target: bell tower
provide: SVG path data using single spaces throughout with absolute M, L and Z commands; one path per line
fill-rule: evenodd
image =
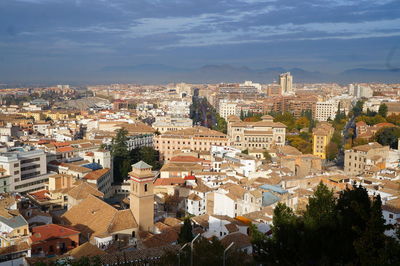
M 153 167 L 142 161 L 132 165 L 132 170 L 129 174 L 130 178 L 130 208 L 136 221 L 138 225 L 139 230 L 146 231 L 152 231 L 154 224 L 154 199 L 153 184 L 154 176 L 152 172 L 152 168 Z

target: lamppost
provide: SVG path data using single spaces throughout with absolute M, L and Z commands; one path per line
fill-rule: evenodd
M 194 241 L 200 236 L 200 232 L 199 234 L 197 234 L 195 238 L 191 241 L 191 255 L 190 262 L 190 266 L 193 266 L 193 249 Z
M 186 243 L 179 249 L 178 254 L 178 266 L 180 266 L 180 261 L 181 263 L 180 259 L 180 255 L 181 251 L 190 243 Z
M 223 255 L 223 266 L 227 265 L 226 264 L 226 254 L 229 249 L 234 245 L 234 242 L 233 242 L 224 250 Z

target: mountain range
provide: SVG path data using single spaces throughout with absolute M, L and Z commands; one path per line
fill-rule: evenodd
M 206 65 L 199 68 L 182 68 L 159 64 L 142 64 L 144 65 L 124 66 L 111 66 L 105 67 L 101 70 L 103 78 L 107 77 L 118 80 L 134 81 L 140 83 L 161 83 L 176 82 L 199 83 L 243 82 L 245 80 L 251 80 L 255 82 L 270 83 L 277 81 L 280 73 L 289 72 L 293 75 L 295 83 L 304 83 L 335 82 L 345 84 L 349 83 L 366 82 L 400 83 L 400 69 L 373 69 L 359 68 L 351 69 L 335 74 L 330 74 L 317 71 L 310 71 L 299 68 L 291 68 L 287 69 L 282 67 L 258 69 L 252 69 L 248 67 L 240 67 L 229 65 Z

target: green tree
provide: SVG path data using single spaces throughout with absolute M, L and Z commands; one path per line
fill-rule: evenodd
M 127 178 L 131 166 L 131 162 L 128 150 L 127 143 L 127 137 L 128 131 L 124 128 L 116 130 L 116 136 L 113 138 L 111 148 L 111 153 L 113 157 L 114 181 L 119 182 L 123 182 L 125 178 Z
M 334 142 L 330 141 L 326 148 L 326 159 L 330 161 L 333 161 L 336 157 L 338 155 L 339 151 L 338 145 Z
M 364 102 L 360 100 L 355 104 L 355 105 L 352 110 L 355 117 L 356 117 L 362 114 Z
M 178 243 L 182 244 L 187 243 L 192 241 L 194 237 L 193 234 L 192 230 L 193 230 L 190 218 L 185 218 L 183 226 L 181 228 L 178 239 Z
M 398 144 L 398 140 L 400 137 L 400 128 L 396 127 L 386 127 L 382 128 L 375 134 L 374 139 L 379 143 L 384 146 L 389 146 L 394 149 L 396 149 Z
M 267 150 L 264 150 L 263 155 L 264 159 L 268 162 L 272 162 L 272 158 L 270 154 Z
M 387 117 L 388 109 L 387 105 L 383 103 L 383 105 L 382 103 L 379 107 L 378 113 L 380 113 L 378 114 L 385 118 Z

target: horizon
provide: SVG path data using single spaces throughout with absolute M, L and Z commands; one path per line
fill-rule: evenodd
M 139 66 L 149 65 L 180 69 L 184 72 L 196 71 L 206 66 L 231 66 L 235 68 L 248 68 L 252 70 L 275 68 L 289 69 L 298 68 L 307 72 L 319 72 L 328 76 L 318 77 L 294 77 L 300 80 L 327 80 L 340 82 L 361 81 L 363 76 L 372 81 L 400 82 L 399 74 L 400 62 L 398 45 L 400 40 L 400 3 L 394 0 L 376 1 L 369 0 L 357 1 L 336 1 L 316 0 L 306 2 L 269 0 L 203 1 L 184 1 L 178 0 L 166 3 L 154 0 L 129 1 L 123 0 L 108 1 L 102 0 L 89 1 L 81 0 L 70 1 L 54 0 L 5 0 L 0 3 L 1 40 L 0 65 L 0 83 L 59 83 L 86 84 L 116 82 L 131 82 L 148 83 L 153 79 L 154 83 L 200 81 L 182 73 L 178 75 L 167 69 L 134 69 Z M 364 73 L 354 74 L 350 77 L 341 77 L 342 72 L 359 69 L 374 70 L 373 79 Z M 249 73 L 249 78 L 261 82 L 269 80 L 272 74 L 265 78 Z M 238 73 L 228 73 L 222 79 L 231 80 Z M 204 83 L 218 79 L 202 77 Z M 246 77 L 245 73 L 239 73 L 241 77 Z

